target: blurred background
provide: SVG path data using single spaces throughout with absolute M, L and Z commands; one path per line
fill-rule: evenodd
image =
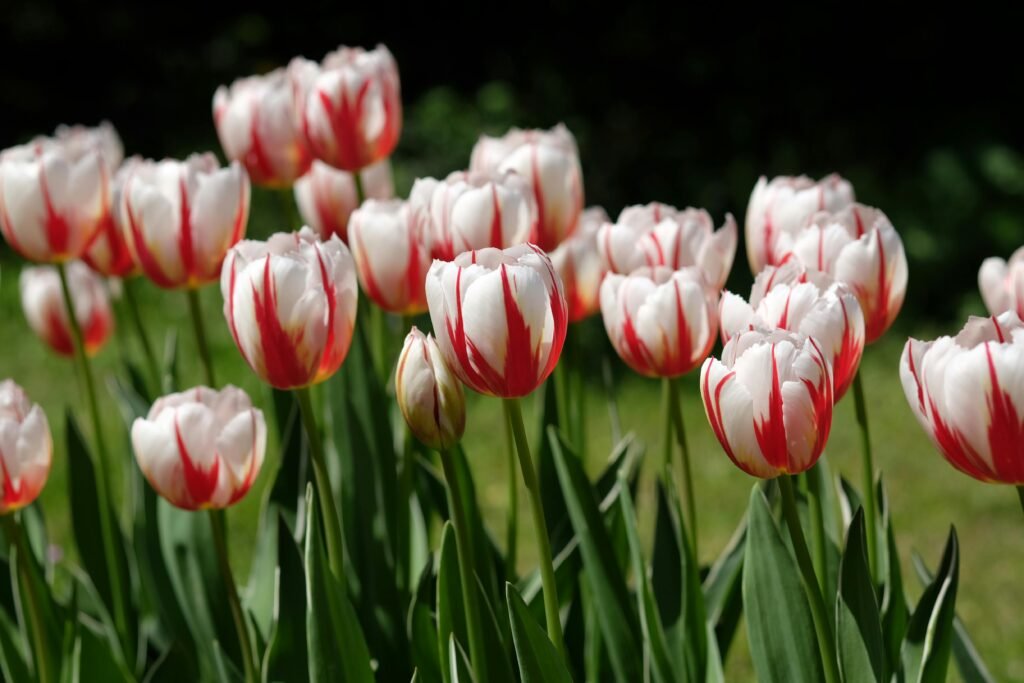
M 1024 680 L 1024 599 L 1019 586 L 1024 564 L 1024 524 L 1012 488 L 982 485 L 956 473 L 936 453 L 911 416 L 898 381 L 897 363 L 905 337 L 954 333 L 968 314 L 984 314 L 975 277 L 984 257 L 1007 256 L 1024 243 L 1024 80 L 1015 19 L 976 25 L 971 18 L 933 13 L 904 26 L 868 12 L 830 22 L 813 12 L 782 16 L 778 11 L 715 17 L 633 5 L 610 15 L 555 2 L 536 12 L 524 7 L 493 9 L 494 16 L 427 5 L 413 11 L 380 4 L 377 12 L 351 12 L 336 3 L 280 3 L 265 12 L 232 12 L 216 3 L 107 7 L 7 0 L 0 9 L 0 148 L 24 141 L 61 123 L 114 123 L 129 153 L 158 158 L 219 149 L 211 117 L 212 92 L 237 77 L 285 65 L 296 54 L 316 60 L 339 45 L 388 45 L 399 65 L 405 114 L 403 135 L 393 159 L 398 193 L 404 196 L 416 176 L 445 174 L 465 166 L 478 134 L 566 123 L 579 141 L 588 204 L 602 204 L 614 217 L 625 205 L 655 201 L 708 208 L 719 223 L 729 211 L 742 223 L 750 191 L 759 175 L 841 173 L 853 182 L 859 200 L 884 209 L 904 240 L 911 269 L 906 305 L 892 332 L 865 353 L 864 364 L 875 448 L 890 491 L 908 586 L 917 597 L 908 554 L 916 549 L 934 566 L 950 523 L 961 532 L 963 563 L 958 611 L 998 680 Z M 60 442 L 62 407 L 78 400 L 67 384 L 72 365 L 51 355 L 29 334 L 17 297 L 18 261 L 4 245 L 0 250 L 0 315 L 5 327 L 0 376 L 16 378 L 46 407 Z M 752 481 L 732 467 L 711 435 L 691 376 L 685 403 L 690 436 L 698 457 L 704 561 L 713 559 L 742 513 Z M 504 463 L 490 436 L 500 434 L 498 405 L 478 399 L 471 409 L 467 445 L 495 531 L 505 515 Z M 616 361 L 623 421 L 659 452 L 658 385 L 630 375 Z M 220 293 L 213 288 L 202 292 L 222 376 L 256 393 L 263 390 L 240 360 L 222 324 Z M 858 482 L 859 460 L 852 404 L 838 406 L 828 453 L 833 467 Z M 182 350 L 190 349 L 184 297 L 146 285 L 147 316 L 155 331 L 182 327 Z M 43 503 L 58 541 L 67 525 L 63 464 L 59 455 Z M 254 187 L 250 235 L 265 235 L 285 228 L 275 198 Z M 590 404 L 593 455 L 609 447 L 603 402 Z M 742 241 L 728 288 L 746 295 L 751 281 Z M 599 320 L 576 330 L 593 354 L 607 351 Z M 742 646 L 730 653 L 730 680 L 751 677 Z M 232 526 L 252 530 L 241 512 Z M 243 568 L 247 543 L 236 534 Z M 115 367 L 113 347 L 99 361 Z

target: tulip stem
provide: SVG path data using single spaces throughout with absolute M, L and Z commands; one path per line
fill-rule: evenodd
M 503 401 L 505 421 L 506 452 L 508 465 L 508 514 L 506 532 L 506 579 L 513 580 L 517 575 L 517 548 L 518 526 L 518 477 L 515 453 L 515 444 L 512 423 L 511 409 L 507 402 Z
M 866 532 L 869 573 L 873 586 L 877 585 L 876 581 L 877 571 L 876 567 L 878 552 L 876 513 L 876 501 L 874 479 L 873 453 L 870 438 L 866 405 L 861 375 L 861 371 L 857 371 L 853 382 L 856 417 L 860 428 L 863 457 L 863 494 L 866 522 Z
M 808 600 L 823 662 L 826 683 L 839 683 L 840 679 L 838 671 L 835 643 L 822 596 L 801 526 L 796 505 L 792 475 L 783 475 L 777 478 L 782 496 L 782 510 L 787 525 Z
M 474 561 L 475 556 L 469 526 L 469 522 L 464 505 L 458 477 L 452 455 L 447 449 L 441 448 L 439 453 L 448 487 L 450 512 L 456 535 L 456 542 L 471 659 L 474 675 L 477 681 L 487 680 L 486 649 L 483 640 L 483 631 L 479 608 Z
M 288 186 L 277 191 L 283 220 L 285 224 L 285 232 L 291 232 L 299 230 L 301 226 L 301 219 L 297 214 L 295 206 L 294 191 L 292 187 Z
M 204 381 L 211 389 L 216 389 L 215 376 L 204 324 L 198 289 L 190 287 L 186 290 L 190 313 L 195 334 L 197 346 L 204 372 Z
M 221 575 L 236 628 L 244 670 L 244 674 L 246 683 L 254 683 L 258 680 L 251 641 L 247 624 L 240 602 L 236 585 L 229 562 L 224 523 L 224 511 L 212 509 L 208 511 L 212 530 L 219 571 Z
M 361 173 L 361 169 L 352 171 L 351 174 L 353 178 L 356 197 L 356 208 L 359 208 L 366 198 L 365 190 Z
M 824 524 L 821 488 L 821 483 L 822 472 L 819 460 L 806 474 L 809 495 L 808 499 L 814 556 L 814 566 L 819 585 L 823 591 L 825 590 L 827 574 L 827 543 Z
M 1024 511 L 1024 485 L 1016 486 L 1022 507 L 1022 511 Z
M 343 542 L 339 516 L 335 504 L 323 450 L 323 446 L 317 425 L 309 388 L 294 389 L 294 394 L 298 402 L 306 434 L 314 470 L 314 480 L 324 524 L 330 570 L 343 588 L 347 585 L 344 567 Z
M 519 457 L 520 467 L 529 498 L 539 555 L 548 636 L 564 660 L 567 656 L 562 630 L 554 569 L 548 532 L 540 495 L 538 478 L 530 450 L 518 397 L 505 399 Z
M 688 443 L 686 436 L 680 397 L 678 378 L 664 378 L 664 382 L 668 405 L 666 409 L 667 420 L 666 431 L 666 467 L 673 466 L 671 435 L 674 428 L 681 455 L 680 461 L 675 464 L 678 471 L 677 476 L 684 488 L 692 556 L 699 564 L 698 546 L 697 510 Z
M 159 367 L 150 340 L 143 323 L 135 292 L 135 286 L 134 279 L 129 278 L 122 281 L 125 299 L 131 320 L 143 354 L 144 362 L 155 392 L 159 393 L 161 384 Z
M 30 569 L 29 549 L 19 524 L 12 514 L 2 516 L 4 531 L 9 541 L 16 551 L 17 567 L 31 635 L 35 657 L 35 666 L 37 677 L 40 683 L 48 683 L 56 680 L 55 673 L 49 669 L 53 660 L 49 642 L 45 633 L 39 598 L 32 580 Z
M 57 267 L 74 348 L 75 356 L 81 370 L 95 441 L 99 470 L 95 477 L 99 510 L 101 538 L 109 577 L 113 615 L 116 629 L 124 643 L 129 643 L 127 609 L 123 599 L 121 567 L 115 546 L 116 520 L 113 514 L 114 506 L 108 486 L 113 469 L 109 461 L 104 438 L 95 381 L 90 361 L 85 351 L 82 331 L 75 313 L 74 303 L 68 282 L 65 263 L 58 263 Z

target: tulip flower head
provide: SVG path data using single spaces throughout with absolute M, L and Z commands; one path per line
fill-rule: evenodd
M 309 171 L 295 182 L 294 195 L 302 220 L 319 234 L 322 240 L 326 240 L 336 234 L 344 242 L 348 242 L 348 226 L 351 214 L 359 205 L 353 173 L 336 169 L 320 161 L 314 161 Z M 390 162 L 386 159 L 362 169 L 359 173 L 363 189 L 367 198 L 383 200 L 393 198 L 394 192 Z
M 567 306 L 562 285 L 548 256 L 533 244 L 522 244 L 503 250 L 488 248 L 462 253 L 450 262 L 435 260 L 427 275 L 426 290 L 432 325 L 438 336 L 437 341 L 446 361 L 461 381 L 480 393 L 505 398 L 525 396 L 538 387 L 553 371 L 562 350 L 567 328 Z
M 267 432 L 263 413 L 253 406 L 247 394 L 237 387 L 227 386 L 219 391 L 202 386 L 165 396 L 155 402 L 146 418 L 137 418 L 131 428 L 131 439 L 137 462 L 144 475 L 156 492 L 175 506 L 188 510 L 223 509 L 236 503 L 244 497 L 257 477 L 264 460 Z
M 745 228 L 746 244 L 751 270 L 756 274 L 767 265 L 777 265 L 783 255 L 777 248 L 776 243 L 781 235 L 794 233 L 803 228 L 809 218 L 818 212 L 836 213 L 854 202 L 854 190 L 850 183 L 837 174 L 832 174 L 817 181 L 805 176 L 778 176 L 769 181 L 764 176 L 760 177 L 752 192 L 748 205 Z
M 212 153 L 191 156 L 185 160 L 142 161 L 135 165 L 125 183 L 122 202 L 128 242 L 135 259 L 147 277 L 162 288 L 196 288 L 217 280 L 226 252 L 244 236 L 250 200 L 249 176 L 237 161 L 222 169 Z
M 0 382 L 0 474 L 2 478 L 2 489 L 0 493 L 0 515 L 6 515 L 30 504 L 38 497 L 48 478 L 52 457 L 52 440 L 47 418 L 39 406 L 31 402 L 22 388 L 9 379 Z
M 230 87 L 220 86 L 215 93 L 213 100 L 213 116 L 218 135 L 227 157 L 244 165 L 252 181 L 259 185 L 274 187 L 287 187 L 308 170 L 311 162 L 311 156 L 296 126 L 297 112 L 295 89 L 284 68 L 259 76 L 252 76 L 236 80 Z
M 733 337 L 723 348 L 721 360 L 709 357 L 701 368 L 701 388 L 705 411 L 714 432 L 726 453 L 737 467 L 751 475 L 762 478 L 773 478 L 782 474 L 796 474 L 811 468 L 821 455 L 830 431 L 833 408 L 832 369 L 816 340 L 784 330 L 750 330 Z
M 499 172 L 514 171 L 529 180 L 537 209 L 537 223 L 528 240 L 549 252 L 575 231 L 583 208 L 583 184 L 576 139 L 562 123 L 548 131 L 512 129 L 502 137 L 482 136 L 473 148 L 470 171 Z
M 971 317 L 957 337 L 946 336 L 930 342 L 909 339 L 901 357 L 900 374 L 907 399 L 915 415 L 936 446 L 955 468 L 980 481 L 1024 485 L 1024 383 L 1021 372 L 1024 367 L 1024 323 L 1013 310 L 990 318 Z
M 649 377 L 677 377 L 695 368 L 710 352 L 716 337 L 718 322 L 718 290 L 707 283 L 701 271 L 692 267 L 675 270 L 665 266 L 642 267 L 627 275 L 611 273 L 606 276 L 600 288 L 601 309 L 606 330 L 616 352 L 634 371 Z
M 26 319 L 34 332 L 57 353 L 69 357 L 74 355 L 73 337 L 64 299 L 59 275 L 56 268 L 49 266 L 25 267 L 20 274 L 19 285 L 22 304 Z M 94 355 L 107 341 L 114 327 L 113 317 L 108 294 L 101 279 L 82 262 L 74 261 L 67 265 L 68 282 L 75 310 L 75 316 L 82 333 L 85 350 L 88 355 Z
M 723 294 L 720 309 L 722 343 L 745 331 L 760 328 L 780 328 L 815 338 L 833 366 L 834 398 L 837 403 L 849 387 L 857 373 L 865 342 L 864 320 L 858 300 L 846 285 L 836 282 L 827 274 L 803 269 L 798 263 L 792 262 L 780 267 L 767 266 L 755 279 L 749 303 L 729 291 Z
M 450 448 L 460 441 L 465 428 L 465 399 L 462 385 L 448 367 L 435 339 L 429 335 L 425 336 L 414 326 L 407 336 L 398 363 L 395 378 L 395 389 L 397 400 L 405 421 L 416 438 L 429 447 L 440 450 Z
M 266 241 L 245 240 L 228 253 L 221 276 L 221 289 L 224 300 L 224 313 L 235 342 L 244 358 L 262 380 L 279 389 L 296 389 L 321 382 L 337 371 L 347 354 L 351 342 L 357 306 L 356 272 L 350 252 L 337 236 L 322 242 L 308 226 L 298 232 L 274 234 Z
M 349 243 L 363 290 L 378 306 L 392 313 L 413 314 L 426 311 L 425 276 L 431 264 L 429 245 L 405 203 L 399 200 L 378 201 L 368 200 L 352 214 L 349 225 Z
M 601 226 L 609 221 L 606 211 L 599 207 L 592 207 L 583 212 L 577 231 L 550 253 L 551 260 L 564 286 L 568 306 L 569 322 L 577 322 L 594 314 L 599 310 L 599 291 L 601 283 L 607 271 L 598 248 L 597 235 Z
M 694 266 L 701 270 L 710 284 L 720 289 L 725 283 L 733 263 L 737 240 L 737 228 L 734 218 L 728 213 L 722 227 L 715 231 L 713 221 L 707 211 L 690 208 L 681 211 L 672 206 L 656 203 L 628 207 L 621 212 L 616 223 L 603 225 L 598 236 L 598 244 L 606 265 L 612 273 L 628 274 L 641 267 L 667 266 L 673 270 Z
M 288 66 L 298 97 L 299 127 L 309 149 L 315 157 L 339 169 L 356 171 L 388 157 L 396 145 L 400 134 L 402 119 L 399 76 L 395 60 L 386 47 L 380 45 L 373 50 L 343 47 L 327 55 L 320 65 L 299 57 Z
M 136 274 L 138 268 L 126 239 L 126 226 L 122 213 L 123 204 L 122 199 L 125 184 L 139 158 L 134 157 L 123 162 L 106 185 L 103 214 L 98 232 L 82 257 L 83 261 L 96 272 L 107 277 L 123 278 Z
M 1024 246 L 1015 251 L 1008 262 L 999 257 L 992 257 L 985 259 L 979 272 L 979 288 L 990 315 L 997 316 L 1007 311 L 1015 311 L 1018 317 L 1024 319 Z

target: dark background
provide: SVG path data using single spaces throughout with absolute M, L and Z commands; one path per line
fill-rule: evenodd
M 908 302 L 900 325 L 949 327 L 968 312 L 981 312 L 975 277 L 982 258 L 995 254 L 1005 257 L 1024 242 L 1024 168 L 1021 95 L 1020 18 L 930 14 L 901 23 L 861 6 L 838 6 L 847 16 L 829 18 L 821 7 L 782 15 L 779 9 L 717 17 L 636 5 L 611 14 L 554 3 L 538 9 L 514 5 L 459 11 L 433 3 L 413 11 L 390 3 L 360 4 L 361 13 L 348 11 L 343 3 L 281 3 L 265 12 L 235 10 L 212 3 L 107 7 L 6 1 L 0 13 L 2 147 L 65 123 L 113 121 L 129 152 L 154 157 L 218 148 L 210 112 L 214 88 L 237 77 L 283 65 L 295 54 L 317 59 L 336 46 L 387 44 L 399 62 L 405 107 L 405 129 L 395 158 L 399 192 L 405 192 L 415 175 L 441 175 L 467 164 L 471 145 L 481 130 L 497 134 L 510 125 L 546 127 L 564 120 L 580 142 L 588 204 L 601 203 L 614 215 L 625 205 L 653 200 L 706 207 L 719 219 L 729 210 L 742 222 L 749 193 L 758 175 L 841 172 L 854 182 L 859 200 L 884 208 L 904 238 L 911 264 Z M 745 293 L 749 280 L 742 243 L 729 287 Z

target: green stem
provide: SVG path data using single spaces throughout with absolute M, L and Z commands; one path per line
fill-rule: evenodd
M 246 683 L 254 683 L 258 680 L 253 650 L 245 617 L 241 605 L 229 561 L 224 524 L 224 511 L 210 509 L 209 515 L 218 565 L 236 628 L 244 670 L 244 674 Z
M 213 365 L 207 341 L 198 290 L 193 287 L 186 290 L 190 313 L 195 334 L 197 346 L 204 372 L 204 381 L 211 389 L 216 387 Z
M 342 587 L 346 587 L 346 576 L 344 570 L 343 540 L 340 519 L 336 507 L 324 456 L 323 446 L 317 425 L 309 388 L 294 389 L 294 394 L 299 404 L 304 427 L 306 433 L 314 471 L 314 480 L 324 525 L 330 569 Z
M 352 171 L 356 195 L 356 204 L 358 208 L 366 198 L 366 195 L 362 177 L 361 176 L 361 170 Z
M 57 266 L 65 307 L 67 312 L 76 359 L 79 365 L 85 389 L 86 398 L 91 419 L 99 467 L 95 477 L 99 510 L 101 539 L 109 576 L 113 615 L 117 631 L 124 643 L 129 643 L 127 608 L 123 600 L 121 568 L 115 546 L 116 521 L 113 517 L 114 503 L 110 495 L 108 478 L 114 470 L 110 462 L 103 434 L 102 423 L 95 382 L 90 361 L 85 352 L 82 332 L 74 311 L 74 303 L 68 283 L 65 264 L 60 262 Z
M 679 378 L 665 378 L 670 405 L 668 411 L 675 427 L 675 432 L 681 455 L 678 477 L 681 481 L 684 488 L 692 554 L 695 561 L 699 562 L 698 547 L 698 525 L 697 508 L 692 475 L 691 463 L 682 410 L 679 387 Z
M 298 230 L 301 226 L 301 217 L 298 215 L 294 197 L 294 189 L 290 186 L 281 189 L 276 192 L 279 199 L 279 203 L 281 211 L 281 216 L 285 226 L 284 231 L 289 232 Z
M 567 660 L 567 656 L 560 619 L 559 606 L 550 542 L 540 495 L 539 483 L 524 426 L 519 398 L 506 398 L 505 403 L 509 408 L 509 414 L 519 457 L 520 467 L 529 498 L 539 555 L 547 629 L 549 637 L 562 657 Z
M 49 668 L 53 659 L 45 632 L 39 598 L 32 581 L 29 565 L 29 549 L 23 535 L 19 524 L 11 514 L 2 516 L 4 530 L 9 540 L 16 550 L 17 558 L 17 567 L 26 609 L 35 657 L 36 674 L 40 683 L 46 683 L 57 680 L 54 672 Z
M 872 586 L 876 585 L 878 548 L 876 514 L 876 497 L 875 492 L 873 454 L 870 437 L 864 392 L 860 371 L 857 372 L 853 383 L 856 417 L 860 428 L 863 458 L 863 494 L 866 522 L 866 533 L 869 571 L 872 581 Z
M 824 667 L 826 683 L 839 683 L 840 679 L 838 671 L 835 643 L 822 596 L 800 523 L 796 505 L 792 475 L 783 475 L 777 478 L 782 496 L 782 508 L 784 517 L 788 527 L 798 566 L 801 573 L 804 587 L 810 605 L 812 618 L 819 643 L 819 648 Z
M 818 462 L 806 474 L 809 493 L 808 499 L 814 556 L 814 567 L 819 586 L 825 591 L 827 573 L 827 544 L 824 523 L 821 488 L 821 472 Z
M 508 467 L 508 513 L 506 531 L 506 578 L 513 582 L 517 574 L 518 503 L 518 477 L 515 453 L 515 444 L 513 431 L 511 410 L 507 402 L 503 401 L 505 420 L 506 451 Z
M 463 493 L 460 489 L 459 480 L 451 453 L 445 449 L 440 449 L 440 456 L 449 491 L 449 506 L 456 534 L 456 541 L 471 659 L 474 674 L 476 681 L 483 681 L 487 679 L 486 649 L 483 641 L 483 630 L 478 601 L 478 591 L 475 578 L 473 546 L 470 533 L 469 522 L 463 503 Z
M 1024 511 L 1024 485 L 1016 486 L 1022 507 L 1022 511 Z
M 161 384 L 159 367 L 155 354 L 144 325 L 135 292 L 135 278 L 129 278 L 122 281 L 123 285 L 124 296 L 135 333 L 138 339 L 147 371 L 153 384 L 154 389 L 158 392 Z

